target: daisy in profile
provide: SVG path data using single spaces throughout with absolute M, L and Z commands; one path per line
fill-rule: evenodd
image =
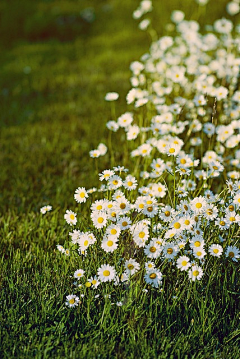
M 66 212 L 64 216 L 64 218 L 68 224 L 72 225 L 76 225 L 77 222 L 76 213 L 75 213 L 70 210 L 66 210 Z
M 99 177 L 100 181 L 107 180 L 112 176 L 115 174 L 113 170 L 104 170 L 103 172 L 99 174 Z
M 223 249 L 221 245 L 217 244 L 212 244 L 209 248 L 208 250 L 211 255 L 216 257 L 220 257 L 222 255 Z
M 85 203 L 87 198 L 89 197 L 87 192 L 85 188 L 83 187 L 78 187 L 75 192 L 74 197 L 75 200 L 79 203 Z
M 177 261 L 177 268 L 178 268 L 182 271 L 189 270 L 187 269 L 191 266 L 190 259 L 186 256 L 182 256 L 178 258 Z
M 74 278 L 79 279 L 83 277 L 85 272 L 83 269 L 79 269 L 75 271 L 74 274 Z
M 66 300 L 65 304 L 71 308 L 79 305 L 79 297 L 75 295 L 68 295 L 67 297 L 66 295 Z
M 150 270 L 145 273 L 144 278 L 147 284 L 149 284 L 156 288 L 158 288 L 161 283 L 162 277 L 162 273 L 158 270 L 154 268 Z
M 115 92 L 110 92 L 105 95 L 105 100 L 108 101 L 115 101 L 119 98 L 119 94 Z
M 42 214 L 46 214 L 44 213 L 48 212 L 52 210 L 52 206 L 48 205 L 45 206 L 44 205 L 41 209 L 40 207 L 40 211 Z
M 140 264 L 136 261 L 134 259 L 130 258 L 129 260 L 126 260 L 125 265 L 125 271 L 128 276 L 131 275 L 135 274 L 140 268 Z
M 98 269 L 97 274 L 99 278 L 100 282 L 106 282 L 114 280 L 115 274 L 116 276 L 116 272 L 114 268 L 114 267 L 111 266 L 107 264 L 104 264 Z
M 203 271 L 202 268 L 196 265 L 192 266 L 188 273 L 190 279 L 192 279 L 192 281 L 199 280 L 201 279 L 203 275 Z
M 235 246 L 228 246 L 226 249 L 226 254 L 225 252 L 226 257 L 230 258 L 231 259 L 236 262 L 237 262 L 240 257 L 240 250 Z

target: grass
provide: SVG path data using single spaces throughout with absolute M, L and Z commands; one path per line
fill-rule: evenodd
M 77 310 L 68 310 L 64 303 L 72 281 L 70 277 L 76 268 L 76 259 L 62 256 L 56 249 L 56 244 L 67 242 L 69 229 L 63 219 L 64 210 L 75 205 L 73 194 L 78 185 L 90 187 L 96 184 L 95 163 L 89 159 L 88 152 L 100 142 L 106 142 L 105 122 L 111 118 L 109 105 L 104 102 L 105 92 L 116 91 L 120 93 L 120 100 L 116 110 L 119 115 L 126 110 L 124 97 L 129 89 L 129 64 L 147 51 L 150 40 L 146 34 L 137 29 L 137 23 L 132 20 L 132 12 L 138 5 L 138 1 L 92 1 L 90 5 L 88 1 L 41 1 L 31 2 L 26 0 L 19 6 L 10 6 L 9 1 L 3 1 L 0 8 L 2 36 L 0 65 L 2 70 L 1 82 L 0 159 L 1 166 L 0 223 L 0 358 L 136 358 L 238 358 L 240 353 L 239 324 L 239 288 L 234 281 L 234 271 L 228 268 L 228 275 L 222 284 L 222 277 L 217 278 L 216 288 L 210 281 L 203 293 L 196 285 L 178 286 L 178 282 L 164 285 L 165 290 L 159 294 L 152 292 L 145 294 L 133 286 L 126 289 L 123 307 L 112 306 L 111 301 L 121 300 L 120 293 L 115 289 L 111 300 L 101 296 L 96 300 L 88 289 Z M 165 4 L 155 4 L 156 11 L 154 18 L 159 34 L 163 32 L 171 11 L 176 8 L 183 9 L 190 15 L 193 11 L 193 2 L 187 0 L 185 5 L 176 0 Z M 222 9 L 215 3 L 200 20 L 210 23 L 221 15 Z M 81 11 L 93 7 L 95 21 L 88 23 L 82 18 Z M 53 207 L 53 212 L 41 217 L 39 210 L 41 206 L 50 203 Z M 116 157 L 121 158 L 121 143 L 116 143 L 114 148 Z M 107 160 L 101 160 L 100 168 L 109 168 Z M 221 1 L 222 8 L 227 1 Z M 181 292 L 176 299 L 171 298 Z

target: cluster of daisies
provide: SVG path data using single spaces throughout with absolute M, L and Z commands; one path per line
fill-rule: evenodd
M 89 214 L 87 230 L 80 215 L 70 210 L 66 211 L 64 218 L 74 229 L 69 233 L 71 238 L 70 250 L 58 245 L 59 252 L 78 257 L 79 266 L 73 274 L 76 290 L 90 288 L 95 289 L 110 285 L 126 288 L 131 281 L 147 286 L 161 290 L 171 270 L 181 278 L 187 278 L 191 281 L 199 281 L 210 276 L 213 268 L 221 264 L 234 266 L 240 260 L 239 230 L 240 222 L 240 101 L 239 79 L 240 59 L 239 55 L 240 43 L 239 37 L 240 27 L 234 25 L 233 21 L 225 18 L 218 19 L 201 34 L 199 24 L 195 21 L 186 21 L 184 12 L 177 10 L 172 13 L 169 34 L 153 42 L 148 53 L 143 55 L 140 61 L 134 61 L 130 66 L 132 88 L 125 98 L 130 110 L 115 118 L 115 110 L 107 124 L 108 131 L 124 134 L 135 166 L 134 177 L 123 167 L 114 167 L 99 174 L 100 187 L 87 190 L 83 187 L 77 188 L 73 197 L 81 205 L 88 206 Z M 153 10 L 151 0 L 143 0 L 133 15 L 136 20 Z M 107 147 L 101 143 L 97 149 L 90 152 L 91 157 L 95 158 L 107 154 Z M 239 10 L 239 0 L 228 2 L 227 13 L 234 16 Z M 79 305 L 79 295 L 72 294 L 67 297 L 66 304 L 71 307 Z M 119 97 L 116 92 L 110 92 L 105 97 L 105 101 L 116 101 Z M 139 27 L 143 30 L 148 30 L 150 19 L 143 19 Z M 207 0 L 195 0 L 199 5 L 206 6 Z
M 200 280 L 204 274 L 211 275 L 209 264 L 214 265 L 209 259 L 234 263 L 239 261 L 240 256 L 239 243 L 240 209 L 240 180 L 228 180 L 222 195 L 215 195 L 209 189 L 203 189 L 201 196 L 191 192 L 183 199 L 176 189 L 175 207 L 171 198 L 165 204 L 158 194 L 159 189 L 161 194 L 163 186 L 157 182 L 141 186 L 137 183 L 137 179 L 128 173 L 124 167 L 117 167 L 111 170 L 105 170 L 99 174 L 100 181 L 105 182 L 99 189 L 97 193 L 101 193 L 103 198 L 93 201 L 94 191 L 82 187 L 77 189 L 74 195 L 75 200 L 80 204 L 89 205 L 90 210 L 89 217 L 90 223 L 87 231 L 82 231 L 77 228 L 82 226 L 81 215 L 67 209 L 64 218 L 69 225 L 76 228 L 68 234 L 71 238 L 71 251 L 66 254 L 78 255 L 79 267 L 73 274 L 77 288 L 96 288 L 110 282 L 114 285 L 123 286 L 133 280 L 157 288 L 161 287 L 165 273 L 170 267 L 182 272 L 192 281 Z M 62 246 L 58 245 L 58 249 L 62 252 L 66 251 Z M 164 185 L 164 192 L 171 193 L 168 188 Z M 70 300 L 74 299 L 69 295 Z

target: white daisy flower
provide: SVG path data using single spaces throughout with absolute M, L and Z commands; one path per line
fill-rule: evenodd
M 228 246 L 226 249 L 226 254 L 225 252 L 226 257 L 228 257 L 232 259 L 233 261 L 237 262 L 237 261 L 240 257 L 240 250 L 235 246 Z
M 87 192 L 85 188 L 83 187 L 78 187 L 75 192 L 74 197 L 75 200 L 79 203 L 85 203 L 87 198 L 89 197 Z
M 79 269 L 75 271 L 74 274 L 74 278 L 79 279 L 83 277 L 85 272 L 83 269 Z
M 212 256 L 219 257 L 222 255 L 223 249 L 221 245 L 217 244 L 213 244 L 209 247 L 208 251 Z
M 124 267 L 125 265 L 125 271 L 128 276 L 131 275 L 135 274 L 140 268 L 140 264 L 136 261 L 134 259 L 130 258 L 129 260 L 126 260 Z
M 203 275 L 203 271 L 202 268 L 196 265 L 194 266 L 192 266 L 188 273 L 190 279 L 192 279 L 192 281 L 199 280 L 201 279 Z
M 186 256 L 182 256 L 178 258 L 177 261 L 177 268 L 178 268 L 182 271 L 189 270 L 187 269 L 191 266 L 190 261 L 190 259 Z
M 68 224 L 72 225 L 76 225 L 77 222 L 76 213 L 74 213 L 74 212 L 70 210 L 66 210 L 66 212 L 64 216 L 64 218 Z
M 65 304 L 71 308 L 79 305 L 79 301 L 80 301 L 78 296 L 74 295 L 68 295 L 67 297 L 66 295 L 66 300 Z
M 52 210 L 52 206 L 48 205 L 45 206 L 44 205 L 41 209 L 40 207 L 40 211 L 42 214 L 46 214 L 44 213 L 48 212 Z
M 100 268 L 98 268 L 97 274 L 101 282 L 106 282 L 114 280 L 115 274 L 116 276 L 116 272 L 114 268 L 114 267 L 111 266 L 107 264 L 103 264 Z

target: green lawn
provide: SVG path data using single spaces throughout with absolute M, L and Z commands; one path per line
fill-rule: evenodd
M 92 292 L 86 290 L 82 306 L 75 310 L 68 309 L 65 305 L 65 297 L 72 291 L 71 276 L 77 265 L 77 259 L 62 256 L 56 249 L 56 245 L 67 243 L 69 228 L 62 217 L 67 209 L 77 207 L 73 197 L 74 190 L 80 186 L 90 187 L 98 184 L 94 160 L 89 158 L 89 152 L 101 142 L 106 143 L 108 134 L 105 124 L 111 117 L 111 107 L 103 98 L 108 91 L 116 91 L 121 95 L 116 108 L 117 116 L 128 110 L 124 99 L 131 86 L 129 65 L 147 51 L 151 40 L 145 32 L 140 31 L 131 14 L 139 4 L 138 0 L 26 1 L 20 2 L 3 0 L 0 7 L 2 38 L 0 42 L 1 89 L 0 146 L 1 185 L 0 202 L 0 358 L 219 358 L 238 358 L 240 353 L 239 306 L 239 296 L 226 277 L 223 284 L 218 278 L 218 288 L 224 287 L 230 296 L 225 297 L 212 285 L 204 293 L 192 286 L 177 288 L 182 294 L 179 300 L 170 300 L 176 293 L 176 287 L 166 284 L 166 289 L 161 295 L 151 292 L 144 294 L 136 287 L 126 288 L 126 305 L 122 307 L 111 306 L 111 301 L 101 296 L 97 301 Z M 197 11 L 193 0 L 180 1 L 174 0 L 168 2 L 154 0 L 153 4 L 156 11 L 152 16 L 159 35 L 163 35 L 173 9 L 185 10 L 188 18 Z M 209 24 L 225 14 L 224 9 L 227 1 L 223 0 L 212 4 L 200 18 L 201 23 Z M 122 148 L 121 139 L 114 137 L 114 154 L 120 162 Z M 44 204 L 53 205 L 53 211 L 42 216 L 39 211 Z M 99 171 L 109 167 L 109 158 L 98 161 Z M 119 299 L 119 292 L 115 289 L 114 300 Z M 90 22 L 83 17 L 90 13 Z

